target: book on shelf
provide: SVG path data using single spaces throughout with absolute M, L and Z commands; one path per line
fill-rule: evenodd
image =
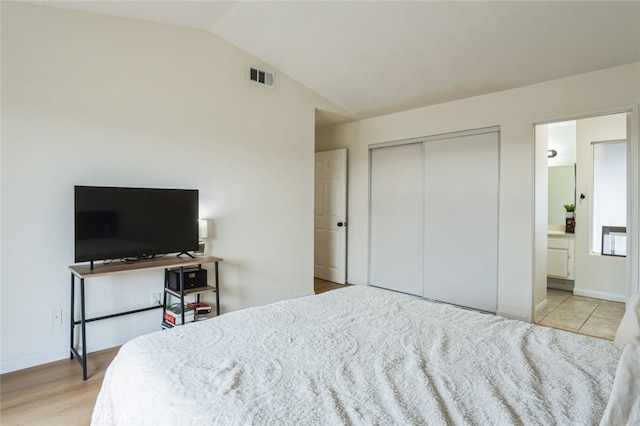
M 184 319 L 185 323 L 194 321 L 195 312 L 193 308 L 192 308 L 187 305 L 182 306 L 180 303 L 168 306 L 165 311 L 165 321 L 173 325 L 182 325 L 182 312 L 184 309 Z
M 175 316 L 172 315 L 168 313 L 165 313 L 165 318 L 164 318 L 166 322 L 172 325 L 182 325 L 182 319 L 181 315 Z M 185 323 L 192 322 L 193 322 L 195 317 L 192 312 L 192 314 L 186 314 L 185 312 Z
M 187 304 L 187 306 L 193 309 L 195 313 L 196 316 L 202 315 L 206 315 L 211 313 L 211 306 L 208 304 L 204 302 L 192 302 Z

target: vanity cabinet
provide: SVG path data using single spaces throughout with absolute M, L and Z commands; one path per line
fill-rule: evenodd
M 566 235 L 548 235 L 547 262 L 547 276 L 550 277 L 570 280 L 574 280 L 574 239 L 573 235 L 570 236 Z

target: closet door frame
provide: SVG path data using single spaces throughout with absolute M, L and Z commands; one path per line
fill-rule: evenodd
M 432 141 L 465 137 L 479 135 L 487 133 L 497 133 L 497 148 L 496 159 L 497 175 L 496 200 L 496 223 L 495 242 L 492 242 L 492 246 L 495 247 L 495 280 L 494 291 L 492 295 L 495 301 L 495 305 L 491 306 L 487 309 L 473 308 L 493 312 L 497 312 L 498 290 L 499 234 L 499 210 L 500 188 L 500 126 L 493 126 L 491 127 L 481 128 L 408 139 L 374 144 L 369 145 L 369 250 L 368 263 L 369 277 L 368 281 L 369 285 L 375 285 L 372 281 L 372 253 L 374 249 L 372 246 L 372 212 L 373 176 L 372 159 L 374 150 L 381 148 L 393 147 L 395 146 L 420 143 L 423 144 L 423 153 L 426 152 L 424 145 Z M 423 271 L 423 285 L 425 285 L 427 271 Z M 422 227 L 424 233 L 426 233 L 427 226 L 424 223 Z M 423 206 L 426 201 L 423 197 Z M 389 265 L 390 269 L 395 266 Z M 425 240 L 428 236 L 424 235 Z

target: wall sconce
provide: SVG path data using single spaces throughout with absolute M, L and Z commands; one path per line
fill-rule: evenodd
M 200 253 L 204 254 L 205 249 L 205 245 L 204 238 L 205 240 L 208 236 L 208 220 L 206 219 L 201 219 L 198 221 L 199 239 L 199 244 L 198 253 Z
M 557 156 L 557 151 L 553 149 L 549 149 L 551 150 L 548 150 L 548 158 L 553 158 Z

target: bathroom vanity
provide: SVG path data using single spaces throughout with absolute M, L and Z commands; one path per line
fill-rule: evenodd
M 547 277 L 563 280 L 574 280 L 574 234 L 569 234 L 559 231 L 548 231 L 547 259 Z

